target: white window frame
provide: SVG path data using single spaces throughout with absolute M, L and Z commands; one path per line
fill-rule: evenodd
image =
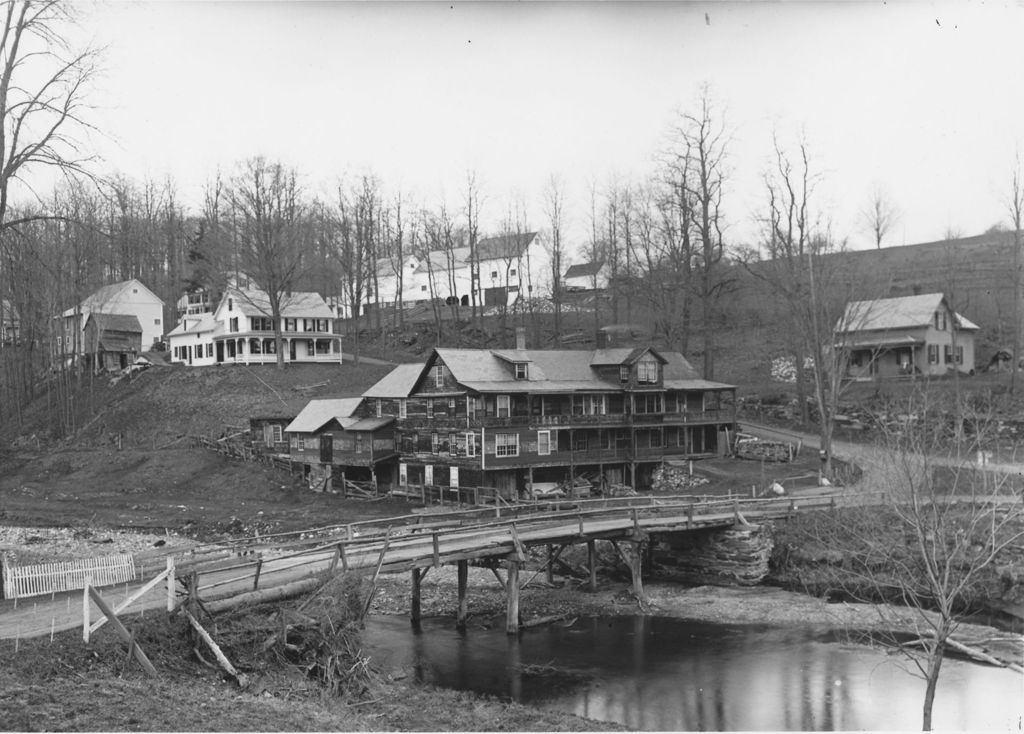
M 495 456 L 501 458 L 519 457 L 519 433 L 506 433 L 504 434 L 495 434 Z
M 495 416 L 501 418 L 506 417 L 510 417 L 511 413 L 511 402 L 510 395 L 496 395 L 496 411 Z M 504 409 L 504 414 L 501 413 Z
M 272 434 L 272 439 L 274 443 L 281 443 L 283 440 L 283 427 L 279 424 L 274 424 L 271 426 Z
M 657 361 L 651 358 L 644 358 L 637 362 L 637 382 L 643 384 L 656 384 L 658 380 L 658 376 Z
M 407 398 L 400 398 L 398 406 L 398 416 L 401 420 L 407 418 Z
M 375 399 L 375 413 L 378 418 L 382 417 L 382 399 Z
M 473 432 L 469 432 L 465 434 L 465 452 L 466 457 L 477 457 L 477 434 Z
M 522 362 L 514 362 L 515 379 L 520 380 L 524 380 L 528 379 L 528 363 Z
M 551 436 L 551 430 L 542 430 L 537 432 L 537 454 L 543 456 L 547 456 L 552 453 Z
M 444 387 L 444 369 L 443 365 L 439 364 L 434 366 L 434 373 L 435 387 Z

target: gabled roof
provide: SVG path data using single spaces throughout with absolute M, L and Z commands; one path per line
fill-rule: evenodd
M 281 297 L 281 316 L 287 318 L 332 318 L 336 316 L 318 292 L 293 292 Z M 232 298 L 234 309 L 240 311 L 247 316 L 270 316 L 272 312 L 268 295 L 264 291 L 253 288 L 229 288 L 223 298 Z
M 434 355 L 444 363 L 460 385 L 478 392 L 547 392 L 621 390 L 618 380 L 610 381 L 601 379 L 593 367 L 600 365 L 631 364 L 648 351 L 662 363 L 665 386 L 676 389 L 725 389 L 733 386 L 703 380 L 682 354 L 675 352 L 658 352 L 648 347 L 611 350 L 506 350 L 502 352 L 480 349 L 435 349 Z M 516 355 L 518 361 L 529 361 L 528 379 L 516 379 L 505 365 L 506 357 Z M 433 355 L 421 369 L 421 374 L 435 360 Z
M 288 432 L 309 433 L 315 432 L 333 420 L 337 420 L 343 427 L 359 421 L 352 416 L 362 401 L 362 398 L 333 398 L 329 399 L 315 399 L 310 401 L 284 430 Z
M 948 310 L 948 304 L 943 293 L 931 293 L 921 295 L 852 302 L 847 304 L 843 317 L 836 325 L 834 330 L 838 333 L 853 333 L 861 331 L 872 331 L 927 327 L 931 324 L 937 310 L 944 304 Z M 978 326 L 959 314 L 954 314 L 959 330 L 978 330 Z
M 644 354 L 650 352 L 660 363 L 665 364 L 666 360 L 660 353 L 649 347 L 631 347 L 627 348 L 608 348 L 595 350 L 590 363 L 595 366 L 626 365 L 634 364 Z
M 604 265 L 604 261 L 599 261 L 595 262 L 576 264 L 569 267 L 564 276 L 565 279 L 580 277 L 592 277 L 599 274 Z
M 414 270 L 415 273 L 446 273 L 452 268 L 457 269 L 466 266 L 470 253 L 470 247 L 454 247 L 450 252 L 445 250 L 431 250 L 424 259 L 419 262 Z
M 197 334 L 215 331 L 219 324 L 212 313 L 206 313 L 183 317 L 181 321 L 167 336 L 173 336 L 185 334 Z
M 102 287 L 86 298 L 79 304 L 80 312 L 87 313 L 94 311 L 102 311 L 104 306 L 115 300 L 123 293 L 130 288 L 142 289 L 163 305 L 163 301 L 137 279 L 131 279 Z M 74 315 L 77 308 L 73 307 L 64 311 L 61 315 L 65 317 Z
M 143 330 L 139 321 L 135 315 L 117 314 L 109 314 L 94 312 L 86 318 L 86 324 L 92 321 L 100 332 L 125 332 L 141 334 Z
M 411 394 L 425 367 L 423 363 L 399 364 L 380 380 L 362 394 L 367 398 L 405 398 Z
M 525 233 L 516 233 L 484 238 L 477 242 L 477 257 L 480 261 L 494 259 L 514 259 L 520 257 L 536 236 L 536 232 L 529 232 Z

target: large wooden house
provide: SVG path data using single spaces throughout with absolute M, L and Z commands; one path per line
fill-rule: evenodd
M 841 319 L 834 327 L 835 349 L 845 365 L 844 376 L 857 380 L 868 380 L 929 375 L 943 375 L 952 370 L 973 374 L 975 366 L 975 335 L 980 328 L 964 316 L 953 311 L 942 292 L 848 303 Z
M 289 442 L 289 452 L 291 459 L 307 465 L 314 484 L 326 484 L 330 480 L 344 475 L 348 479 L 378 483 L 378 470 L 383 466 L 385 472 L 384 481 L 390 482 L 393 474 L 391 470 L 397 459 L 393 426 L 394 418 L 361 415 L 362 398 L 327 398 L 311 400 L 283 430 Z
M 399 484 L 495 487 L 510 496 L 538 483 L 566 482 L 585 474 L 601 483 L 649 486 L 653 471 L 667 459 L 699 458 L 726 452 L 728 431 L 735 427 L 734 386 L 704 380 L 680 353 L 644 348 L 602 348 L 594 350 L 525 350 L 521 334 L 515 350 L 435 348 L 425 364 L 399 366 L 365 393 L 362 409 L 370 415 L 395 418 Z

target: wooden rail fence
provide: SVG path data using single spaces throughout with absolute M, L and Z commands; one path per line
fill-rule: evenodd
M 13 566 L 3 563 L 3 587 L 5 597 L 14 599 L 84 589 L 86 585 L 105 586 L 133 581 L 136 575 L 134 559 L 131 555 L 124 554 L 20 566 Z

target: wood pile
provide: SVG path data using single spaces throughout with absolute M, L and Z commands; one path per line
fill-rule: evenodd
M 704 477 L 689 473 L 686 468 L 667 465 L 654 470 L 652 477 L 652 488 L 654 492 L 683 493 L 687 490 L 707 484 L 710 480 Z
M 744 438 L 737 441 L 735 451 L 738 458 L 761 461 L 782 462 L 791 462 L 795 451 L 791 444 L 784 442 L 771 441 L 754 438 Z

